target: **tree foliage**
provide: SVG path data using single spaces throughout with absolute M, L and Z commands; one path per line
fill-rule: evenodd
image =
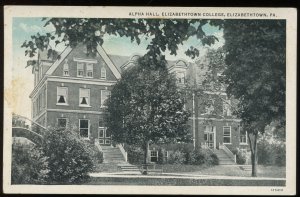
M 248 131 L 248 137 L 251 151 L 252 169 L 252 176 L 256 176 L 257 150 L 257 143 L 258 133 L 264 133 L 265 127 L 273 121 L 278 121 L 283 128 L 285 125 L 285 108 L 286 76 L 286 34 L 285 21 L 281 20 L 227 20 L 224 24 L 224 33 L 226 56 L 226 68 L 223 74 L 226 76 L 227 94 L 232 95 L 239 100 L 238 105 L 238 115 L 242 120 L 243 127 Z
M 31 36 L 31 40 L 27 41 L 27 40 L 21 45 L 26 49 L 24 54 L 34 58 L 38 50 L 48 50 L 48 56 L 53 55 L 60 59 L 60 57 L 54 49 L 49 48 L 50 42 L 54 42 L 55 46 L 59 44 L 63 44 L 66 46 L 75 47 L 80 43 L 84 43 L 87 48 L 87 54 L 93 56 L 96 54 L 97 43 L 101 45 L 104 43 L 104 34 L 130 38 L 132 42 L 140 44 L 142 38 L 151 39 L 150 43 L 147 47 L 148 51 L 148 55 L 155 57 L 168 50 L 171 55 L 176 55 L 179 45 L 181 45 L 191 37 L 195 36 L 199 39 L 199 43 L 195 43 L 195 45 L 199 44 L 212 46 L 219 39 L 213 35 L 207 35 L 203 30 L 203 25 L 208 24 L 222 28 L 222 20 L 192 19 L 170 19 L 166 20 L 148 19 L 113 19 L 91 18 L 42 18 L 45 22 L 44 26 L 51 25 L 55 26 L 55 31 L 41 35 L 40 33 Z M 186 52 L 187 55 L 193 58 L 199 56 L 199 51 L 195 46 L 191 46 Z M 34 66 L 36 65 L 36 61 L 31 61 L 27 64 Z
M 109 117 L 108 118 L 108 128 L 112 133 L 113 140 L 120 143 L 124 143 L 141 146 L 144 150 L 148 143 L 157 143 L 177 141 L 189 141 L 188 134 L 187 121 L 190 113 L 183 109 L 184 102 L 179 93 L 175 77 L 169 73 L 165 65 L 165 61 L 160 60 L 156 65 L 156 69 L 151 68 L 150 61 L 146 58 L 140 58 L 137 65 L 125 71 L 122 75 L 121 80 L 117 82 L 112 91 L 108 106 Z

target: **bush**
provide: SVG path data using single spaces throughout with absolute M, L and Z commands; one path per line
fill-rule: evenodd
M 47 159 L 43 151 L 35 146 L 36 145 L 30 144 L 26 145 L 13 143 L 12 150 L 12 158 L 11 181 L 12 184 L 45 184 L 47 180 L 48 176 L 49 170 Z
M 45 154 L 48 158 L 48 163 L 50 171 L 49 174 L 49 181 L 52 183 L 61 183 L 65 184 L 70 183 L 78 183 L 88 180 L 88 173 L 92 171 L 94 166 L 93 163 L 93 152 L 88 144 L 78 137 L 80 136 L 73 131 L 68 129 L 64 130 L 58 129 L 50 129 L 44 136 L 44 142 L 42 145 Z
M 246 157 L 247 157 L 246 153 L 237 148 L 233 148 L 235 149 L 231 149 L 231 151 L 235 156 L 236 154 L 236 163 L 240 165 L 242 165 L 246 163 Z
M 144 154 L 143 150 L 139 147 L 131 146 L 127 145 L 123 148 L 127 151 L 128 161 L 130 164 L 134 164 L 138 165 L 143 163 L 144 161 Z
M 275 148 L 276 158 L 275 156 L 275 161 L 276 165 L 281 166 L 286 166 L 286 150 L 285 145 L 277 145 Z
M 204 149 L 202 149 L 198 151 L 193 151 L 191 154 L 191 160 L 189 164 L 196 165 L 217 165 L 219 164 L 219 160 L 216 154 L 213 153 L 208 150 Z
M 177 151 L 173 151 L 175 152 L 171 151 L 169 152 L 168 163 L 171 164 L 184 164 L 185 162 L 185 154 L 182 152 L 178 150 Z
M 258 143 L 257 150 L 258 160 L 258 164 L 265 165 L 270 165 L 285 166 L 286 164 L 286 153 L 285 144 L 283 143 L 272 143 L 265 139 L 263 139 Z

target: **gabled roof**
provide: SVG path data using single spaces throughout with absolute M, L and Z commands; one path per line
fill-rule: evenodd
M 97 46 L 97 50 L 100 55 L 103 59 L 104 61 L 113 73 L 118 80 L 121 76 L 118 66 L 115 64 L 114 63 L 111 59 L 107 54 L 103 48 L 99 45 Z M 51 75 L 56 69 L 64 60 L 70 53 L 73 49 L 69 46 L 67 47 L 66 47 L 64 51 L 60 54 L 60 59 L 57 59 L 52 65 L 46 73 L 46 75 Z

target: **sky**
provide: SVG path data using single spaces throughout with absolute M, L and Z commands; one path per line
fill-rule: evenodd
M 25 68 L 29 58 L 25 56 L 25 48 L 21 48 L 21 46 L 25 40 L 31 40 L 31 35 L 35 35 L 38 32 L 42 34 L 48 32 L 56 31 L 54 27 L 49 25 L 45 27 L 44 26 L 45 21 L 42 21 L 41 18 L 17 17 L 13 19 L 13 68 L 12 67 L 13 79 L 12 83 L 14 91 L 13 90 L 14 105 L 13 112 L 31 118 L 31 101 L 29 96 L 34 87 L 34 79 L 31 68 Z M 146 40 L 145 37 L 142 37 L 141 44 L 131 43 L 130 38 L 104 35 L 103 49 L 109 54 L 127 56 L 131 56 L 134 54 L 142 54 L 146 53 L 146 48 L 150 41 L 150 39 Z M 169 55 L 168 50 L 165 55 L 168 60 L 184 59 L 188 61 L 194 61 L 186 56 L 184 53 L 191 45 L 200 50 L 200 58 L 203 56 L 208 48 L 206 45 L 204 48 L 196 37 L 193 37 L 188 40 L 178 47 L 177 56 Z M 217 28 L 207 25 L 203 27 L 204 32 L 210 35 L 214 35 L 220 40 L 209 48 L 217 48 L 224 45 L 223 32 Z M 64 49 L 64 45 L 58 45 L 56 50 L 61 51 Z

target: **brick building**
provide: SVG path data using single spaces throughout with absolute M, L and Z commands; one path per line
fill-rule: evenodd
M 30 95 L 32 102 L 32 119 L 42 125 L 64 127 L 68 124 L 79 129 L 79 134 L 83 139 L 91 140 L 98 139 L 100 144 L 105 145 L 109 145 L 112 143 L 110 134 L 106 130 L 104 116 L 106 112 L 105 101 L 109 95 L 113 86 L 121 76 L 122 70 L 134 65 L 138 55 L 134 55 L 131 57 L 112 55 L 107 54 L 101 46 L 96 47 L 98 52 L 95 57 L 87 56 L 84 45 L 80 45 L 73 49 L 67 47 L 60 55 L 60 59 L 53 61 L 57 58 L 52 56 L 48 57 L 46 51 L 40 51 L 38 55 L 37 69 L 34 73 L 34 89 Z M 221 148 L 218 146 L 224 144 L 229 147 L 239 147 L 247 144 L 246 135 L 240 132 L 239 121 L 232 116 L 228 99 L 224 92 L 215 92 L 205 91 L 209 97 L 215 97 L 214 102 L 208 106 L 202 102 L 203 98 L 195 95 L 191 98 L 186 100 L 186 107 L 193 113 L 190 122 L 194 139 L 194 144 L 196 147 L 205 146 L 215 149 Z M 183 88 L 188 78 L 192 78 L 195 71 L 195 63 L 190 63 L 184 60 L 168 61 L 169 72 L 176 74 L 179 88 Z

